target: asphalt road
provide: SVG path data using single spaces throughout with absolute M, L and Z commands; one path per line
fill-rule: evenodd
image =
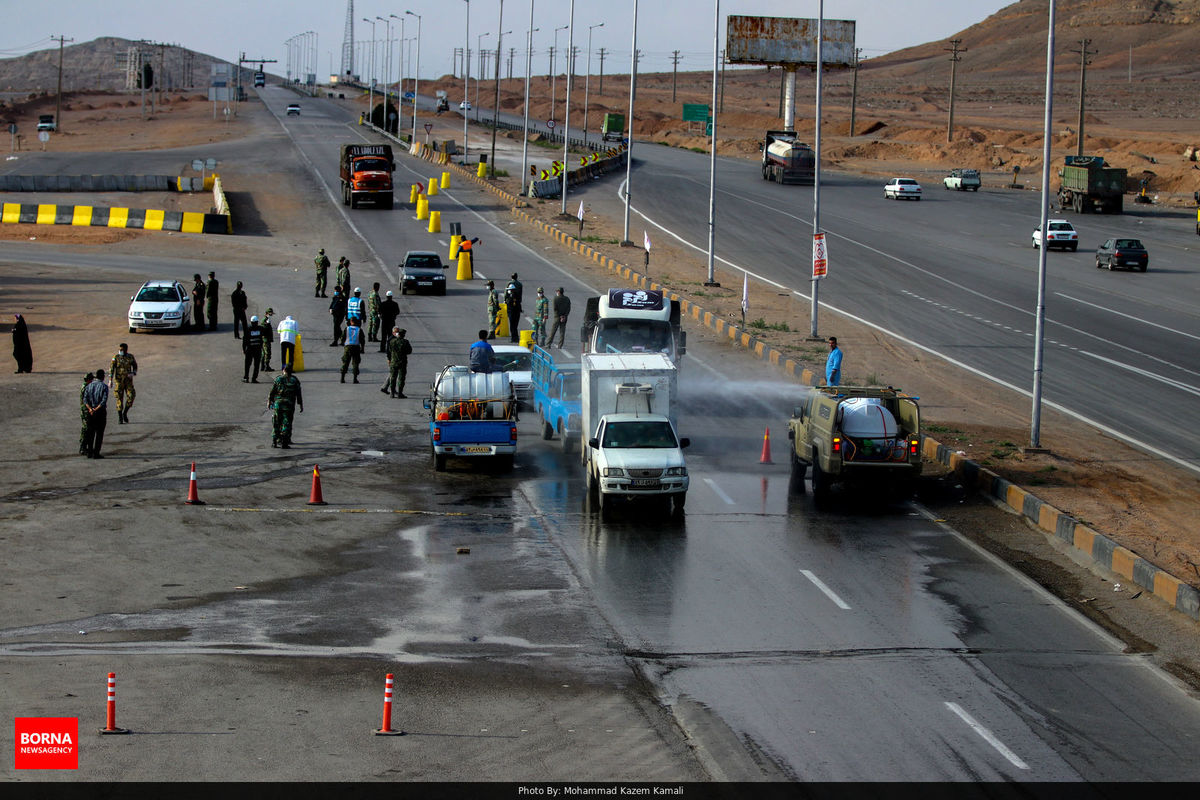
M 229 330 L 192 336 L 136 336 L 130 344 L 143 365 L 133 426 L 110 426 L 103 463 L 68 457 L 78 384 L 72 368 L 43 391 L 7 376 L 5 424 L 22 432 L 1 462 L 6 591 L 0 598 L 0 698 L 14 716 L 80 716 L 81 730 L 98 726 L 104 672 L 120 675 L 123 722 L 145 736 L 85 739 L 79 777 L 119 779 L 564 780 L 1187 780 L 1199 778 L 1191 745 L 1200 735 L 1200 703 L 1172 679 L 914 505 L 863 510 L 848 498 L 819 513 L 807 495 L 790 489 L 786 464 L 758 464 L 762 433 L 797 392 L 726 349 L 696 344 L 684 361 L 682 435 L 691 436 L 688 513 L 677 523 L 633 508 L 604 524 L 586 504 L 578 459 L 539 437 L 537 420 L 524 416 L 516 470 L 501 475 L 457 464 L 435 475 L 419 396 L 439 365 L 462 359 L 484 312 L 482 281 L 452 282 L 447 297 L 403 297 L 403 319 L 414 345 L 406 402 L 382 396 L 383 356 L 368 351 L 361 385 L 338 383 L 339 348 L 327 347 L 326 301 L 311 297 L 311 272 L 247 265 L 223 270 L 222 279 L 269 287 L 269 303 L 300 320 L 305 349 L 304 406 L 291 452 L 269 449 L 264 386 L 246 386 Z M 296 173 L 375 257 L 355 267 L 354 283 L 392 285 L 402 251 L 443 246 L 406 208 L 346 210 L 336 190 L 336 147 L 361 133 L 342 109 L 305 100 L 303 116 L 280 119 L 297 152 Z M 179 275 L 197 271 L 187 259 L 130 260 L 112 252 L 49 252 L 29 242 L 0 246 L 7 290 L 28 293 L 45 284 L 107 334 L 124 311 L 123 285 L 152 268 Z M 512 220 L 492 195 L 462 184 L 433 199 L 432 206 L 482 239 L 479 272 L 498 279 L 518 270 L 526 287 L 565 285 L 577 304 L 591 291 L 530 237 L 508 237 Z M 374 739 L 384 672 L 398 674 L 398 724 L 414 735 L 397 740 Z M 190 460 L 198 460 L 203 508 L 182 505 Z M 320 463 L 327 508 L 307 507 L 313 463 Z M 424 176 L 430 165 L 401 156 L 398 175 Z M 263 92 L 277 115 L 291 96 Z M 759 403 L 744 401 L 751 380 Z

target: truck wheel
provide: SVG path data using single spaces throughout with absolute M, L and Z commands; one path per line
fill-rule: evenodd
M 497 457 L 497 463 L 501 471 L 509 472 L 513 471 L 515 458 L 514 454 L 504 454 Z
M 554 427 L 548 422 L 543 419 L 542 428 L 542 438 L 545 440 L 552 440 L 554 433 Z
M 440 472 L 445 471 L 446 461 L 446 456 L 431 449 L 433 464 L 435 471 Z
M 385 209 L 392 209 L 394 202 L 392 197 L 388 197 L 388 198 L 384 200 L 379 204 Z
M 348 186 L 343 186 L 343 205 L 350 205 L 350 192 Z
M 681 516 L 684 512 L 686 497 L 686 492 L 671 495 L 671 501 L 672 511 L 675 516 Z
M 597 501 L 600 518 L 604 520 L 610 519 L 612 515 L 612 499 L 603 492 L 597 492 Z
M 565 432 L 561 431 L 559 433 L 560 438 L 561 450 L 564 454 L 569 454 L 574 447 L 572 437 L 568 436 Z
M 825 503 L 828 499 L 831 481 L 828 475 L 821 469 L 818 461 L 815 458 L 812 464 L 812 488 L 814 500 L 819 504 Z
M 792 489 L 802 494 L 806 492 L 805 479 L 807 471 L 807 464 L 799 460 L 793 451 L 790 458 L 791 466 L 790 481 Z
M 589 467 L 586 471 L 586 488 L 588 496 L 593 498 L 597 495 L 598 491 L 597 483 L 593 476 L 591 469 Z

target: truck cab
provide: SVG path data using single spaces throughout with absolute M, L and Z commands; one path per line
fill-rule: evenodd
M 677 367 L 686 350 L 686 333 L 681 330 L 681 315 L 679 301 L 666 298 L 662 292 L 654 290 L 610 289 L 606 295 L 588 298 L 581 331 L 582 351 L 590 353 L 664 353 Z
M 542 423 L 542 439 L 549 440 L 558 435 L 564 453 L 570 452 L 575 443 L 579 442 L 582 431 L 581 363 L 556 363 L 549 352 L 535 345 L 532 352 L 532 371 L 533 405 Z
M 811 467 L 814 499 L 819 503 L 827 501 L 832 484 L 843 483 L 847 489 L 886 499 L 901 499 L 910 496 L 921 471 L 919 400 L 892 387 L 815 387 L 800 406 L 795 407 L 788 428 L 793 487 L 803 492 L 805 472 Z
M 362 201 L 372 202 L 382 208 L 389 209 L 393 207 L 393 173 L 395 169 L 395 162 L 391 146 L 387 144 L 347 144 L 340 147 L 340 176 L 344 204 L 356 209 Z

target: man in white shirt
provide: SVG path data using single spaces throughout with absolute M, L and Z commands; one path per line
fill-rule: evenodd
M 294 353 L 298 332 L 298 324 L 291 315 L 287 315 L 278 325 L 278 331 L 281 354 L 281 366 L 294 366 Z

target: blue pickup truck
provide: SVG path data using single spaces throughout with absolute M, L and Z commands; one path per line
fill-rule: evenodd
M 512 470 L 517 441 L 517 403 L 507 373 L 472 373 L 467 366 L 445 366 L 434 378 L 429 396 L 424 398 L 423 405 L 430 414 L 431 453 L 435 471 L 445 471 L 447 457 L 470 459 L 486 458 L 505 470 Z
M 560 439 L 563 452 L 569 452 L 580 439 L 582 430 L 581 395 L 581 363 L 557 364 L 550 353 L 535 345 L 532 356 L 532 372 L 533 406 L 542 422 L 542 439 L 550 440 L 557 434 Z

